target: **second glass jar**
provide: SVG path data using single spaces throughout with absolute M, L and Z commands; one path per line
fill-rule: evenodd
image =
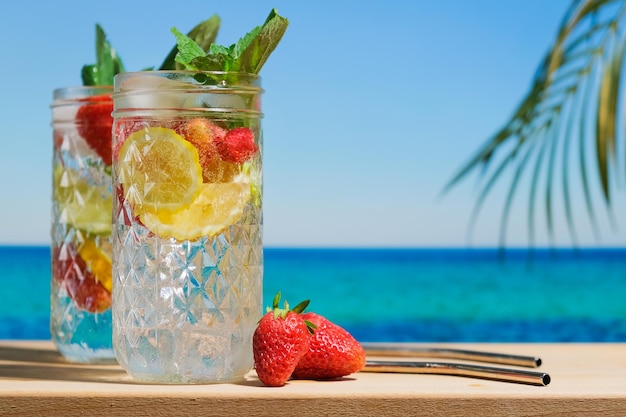
M 51 338 L 61 354 L 70 362 L 91 363 L 114 363 L 111 335 L 111 289 L 112 285 L 111 242 L 112 181 L 111 176 L 111 133 L 113 104 L 111 100 L 112 86 L 92 87 L 79 86 L 56 89 L 53 94 L 52 111 L 53 143 L 52 179 L 51 270 L 50 325 Z

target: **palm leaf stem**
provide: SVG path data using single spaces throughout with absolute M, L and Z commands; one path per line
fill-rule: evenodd
M 626 41 L 626 37 L 623 36 L 616 47 L 617 53 L 612 55 L 610 60 L 604 71 L 599 92 L 597 121 L 596 124 L 596 150 L 597 158 L 601 180 L 602 190 L 606 201 L 610 203 L 609 166 L 610 162 L 609 158 L 616 156 L 616 116 L 618 105 L 618 97 L 620 90 L 621 72 Z

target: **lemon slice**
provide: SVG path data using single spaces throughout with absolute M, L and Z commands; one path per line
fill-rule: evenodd
M 118 158 L 118 170 L 119 180 L 123 185 L 126 199 L 131 203 L 136 214 L 140 214 L 147 211 L 156 212 L 175 212 L 189 206 L 198 196 L 202 182 L 202 170 L 196 148 L 172 129 L 156 127 L 150 127 L 135 132 L 128 137 L 120 150 Z
M 245 175 L 238 175 L 233 182 L 223 183 L 202 183 L 201 191 L 196 200 L 187 208 L 174 213 L 160 212 L 144 212 L 140 217 L 143 224 L 156 235 L 166 238 L 171 237 L 180 241 L 185 240 L 194 240 L 204 236 L 209 237 L 215 236 L 240 219 L 243 213 L 244 207 L 250 199 L 250 190 L 249 177 Z
M 110 184 L 92 185 L 75 170 L 57 165 L 53 171 L 54 191 L 54 197 L 59 211 L 58 216 L 58 221 L 91 234 L 107 235 L 111 233 L 112 227 L 112 198 Z
M 111 258 L 104 251 L 97 247 L 97 246 L 93 240 L 88 238 L 81 245 L 78 250 L 79 255 L 85 262 L 88 269 L 107 291 L 112 292 L 112 265 Z

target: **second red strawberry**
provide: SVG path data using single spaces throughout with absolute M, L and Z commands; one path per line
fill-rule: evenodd
M 310 338 L 308 351 L 299 361 L 292 375 L 293 379 L 333 379 L 342 377 L 359 371 L 365 366 L 366 354 L 362 346 L 347 330 L 316 313 L 304 313 L 301 318 L 307 322 L 312 323 L 315 327 L 314 333 Z
M 90 148 L 94 150 L 106 165 L 111 165 L 112 161 L 112 128 L 113 120 L 112 115 L 113 107 L 113 103 L 109 95 L 101 95 L 88 98 L 90 102 L 80 107 L 77 112 L 75 119 L 78 132 L 85 140 Z

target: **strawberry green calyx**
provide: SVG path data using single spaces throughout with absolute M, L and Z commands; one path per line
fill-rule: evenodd
M 96 23 L 96 63 L 91 65 L 84 65 L 81 72 L 82 80 L 84 86 L 108 86 L 113 85 L 113 80 L 115 75 L 125 70 L 121 60 L 106 38 L 106 34 L 100 25 Z
M 309 304 L 311 300 L 305 300 L 301 302 L 292 309 L 289 308 L 289 303 L 285 300 L 283 303 L 284 307 L 280 309 L 279 305 L 281 297 L 281 293 L 280 291 L 273 297 L 272 307 L 267 307 L 267 312 L 274 312 L 274 318 L 279 318 L 277 317 L 285 318 L 290 311 L 300 314 L 304 311 Z
M 281 296 L 280 290 L 275 296 L 272 303 L 272 307 L 267 307 L 267 313 L 273 312 L 274 319 L 280 318 L 285 319 L 289 312 L 293 312 L 297 314 L 302 314 L 309 304 L 311 300 L 304 300 L 291 309 L 290 310 L 289 305 L 286 299 L 283 303 L 284 307 L 280 309 L 279 305 Z M 314 334 L 313 333 L 316 327 L 312 322 L 304 320 L 310 334 Z

